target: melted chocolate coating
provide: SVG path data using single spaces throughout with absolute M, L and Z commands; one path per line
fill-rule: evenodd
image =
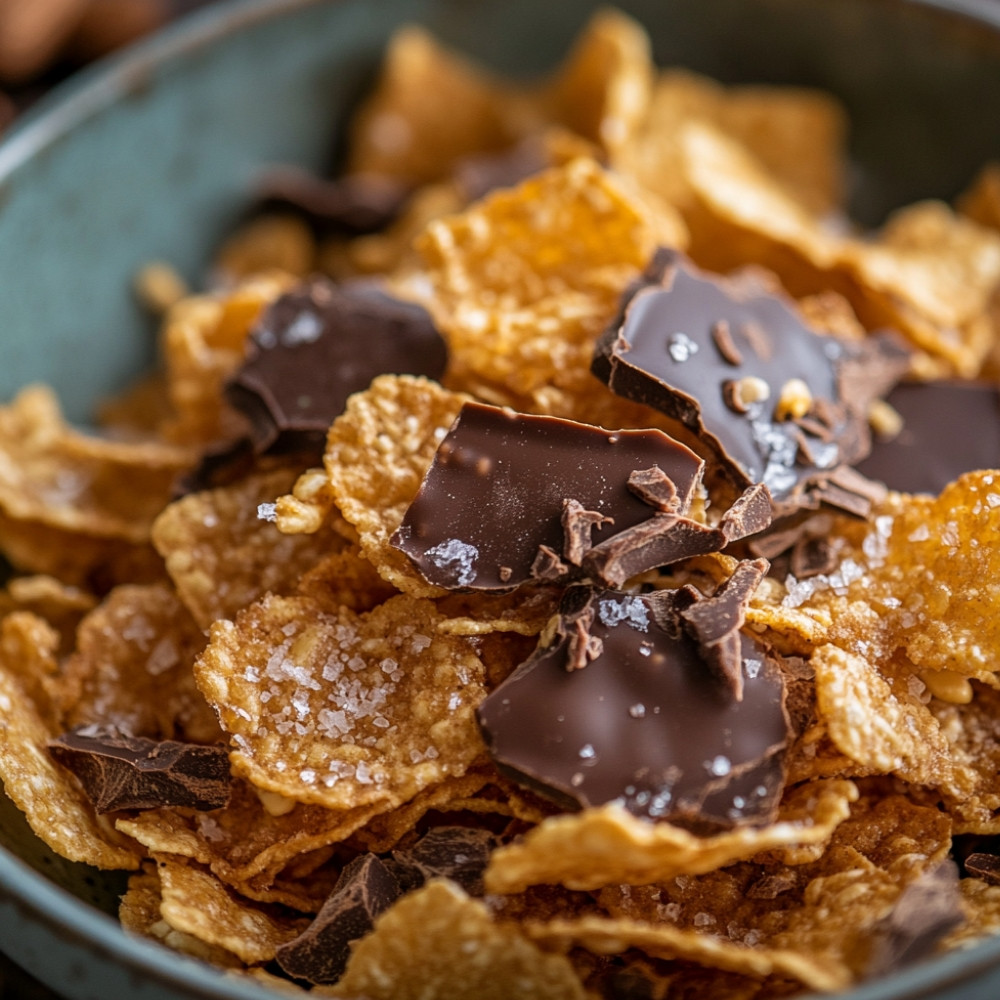
M 987 383 L 945 381 L 925 383 L 902 383 L 889 394 L 887 401 L 905 420 L 900 434 L 889 441 L 875 440 L 870 455 L 856 466 L 858 471 L 900 492 L 938 494 L 944 487 L 964 473 L 975 470 L 1000 468 L 1000 389 Z
M 680 612 L 697 600 L 696 592 L 666 591 L 643 595 L 573 586 L 563 601 L 558 642 L 540 648 L 483 702 L 477 714 L 491 756 L 502 771 L 567 808 L 588 807 L 619 800 L 634 815 L 680 823 L 702 833 L 743 822 L 766 822 L 773 818 L 783 788 L 783 753 L 790 735 L 783 674 L 776 659 L 750 635 L 739 633 L 743 689 L 742 701 L 726 697 L 682 622 Z M 601 649 L 588 663 L 570 663 L 571 649 L 581 618 Z
M 91 731 L 87 729 L 64 734 L 49 744 L 49 752 L 63 766 L 75 774 L 98 813 L 127 809 L 145 810 L 168 806 L 179 806 L 200 810 L 212 810 L 226 805 L 231 795 L 231 782 L 227 749 L 220 746 L 205 746 L 127 736 L 109 729 Z
M 478 403 L 467 403 L 442 443 L 418 493 L 391 543 L 407 554 L 427 581 L 447 589 L 508 590 L 531 579 L 559 579 L 575 573 L 574 559 L 587 562 L 586 531 L 595 545 L 612 533 L 616 536 L 656 516 L 656 510 L 628 486 L 632 473 L 657 466 L 674 484 L 678 512 L 688 511 L 704 465 L 689 449 L 656 430 L 611 431 L 554 417 L 526 415 Z M 713 538 L 714 550 L 726 544 Z M 683 550 L 676 559 L 693 553 Z
M 868 452 L 867 404 L 892 384 L 902 372 L 907 353 L 888 337 L 873 337 L 859 344 L 813 333 L 787 301 L 745 276 L 738 281 L 699 273 L 676 252 L 660 250 L 641 282 L 627 294 L 621 315 L 597 343 L 592 369 L 616 393 L 659 409 L 695 432 L 715 455 L 730 480 L 740 488 L 759 482 L 765 483 L 779 507 L 816 506 L 812 493 L 823 494 L 831 470 L 858 460 Z M 798 379 L 808 388 L 808 411 L 794 418 L 775 413 L 785 385 Z M 769 390 L 769 397 L 745 402 L 738 387 L 746 379 L 761 380 Z
M 335 983 L 344 972 L 350 953 L 350 943 L 372 931 L 375 919 L 401 895 L 399 886 L 389 869 L 373 853 L 357 857 L 344 868 L 333 890 L 314 920 L 302 934 L 278 948 L 275 957 L 281 968 L 291 976 L 318 985 Z
M 350 394 L 365 389 L 378 374 L 412 374 L 438 378 L 447 364 L 446 346 L 425 308 L 392 298 L 370 282 L 359 282 L 338 286 L 327 279 L 316 276 L 278 298 L 263 314 L 252 331 L 247 358 L 226 388 L 227 400 L 250 419 L 256 450 L 321 451 L 329 426 L 342 411 Z

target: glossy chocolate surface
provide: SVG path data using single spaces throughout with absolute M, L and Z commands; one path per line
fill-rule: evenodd
M 857 465 L 858 471 L 900 492 L 937 494 L 950 482 L 969 471 L 1000 468 L 1000 389 L 993 385 L 974 382 L 943 381 L 939 382 L 899 384 L 886 399 L 903 419 L 903 428 L 897 436 L 887 441 L 875 439 L 870 455 Z
M 891 340 L 875 336 L 859 344 L 813 333 L 790 304 L 748 276 L 728 279 L 699 272 L 674 251 L 660 251 L 640 283 L 629 293 L 621 315 L 598 342 L 592 369 L 616 393 L 659 409 L 700 436 L 737 487 L 764 482 L 777 502 L 794 503 L 814 487 L 821 491 L 825 478 L 840 466 L 857 461 L 868 452 L 867 404 L 892 384 L 900 374 L 907 354 Z M 802 409 L 785 405 L 782 400 L 797 397 Z
M 323 277 L 314 277 L 278 298 L 263 314 L 251 332 L 247 358 L 225 390 L 229 401 L 249 418 L 256 450 L 321 450 L 330 424 L 342 411 L 350 394 L 365 389 L 378 374 L 412 374 L 438 378 L 443 372 L 447 358 L 446 347 L 429 314 L 421 306 L 392 298 L 370 281 L 338 285 Z
M 526 415 L 478 403 L 467 403 L 440 447 L 419 492 L 393 537 L 393 544 L 407 554 L 428 581 L 446 588 L 505 590 L 532 579 L 567 579 L 584 562 L 591 547 L 653 518 L 658 510 L 628 486 L 632 473 L 656 467 L 670 479 L 676 498 L 675 509 L 681 515 L 689 509 L 703 464 L 690 450 L 657 430 L 611 431 L 554 417 Z
M 224 806 L 230 798 L 231 786 L 228 752 L 223 746 L 205 746 L 127 736 L 112 730 L 94 729 L 65 733 L 49 744 L 49 752 L 59 763 L 77 776 L 98 813 L 127 809 L 145 810 L 168 806 L 180 806 L 200 810 L 211 810 Z
M 685 630 L 679 611 L 697 601 L 697 593 L 668 592 L 640 595 L 574 586 L 564 599 L 557 642 L 537 652 L 485 700 L 477 714 L 491 755 L 502 771 L 571 809 L 618 801 L 635 815 L 678 822 L 700 831 L 772 819 L 783 784 L 783 751 L 790 733 L 784 702 L 784 680 L 777 660 L 751 636 L 739 632 L 743 695 L 740 701 L 724 693 L 694 638 Z

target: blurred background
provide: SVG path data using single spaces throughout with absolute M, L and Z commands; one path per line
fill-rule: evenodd
M 80 67 L 132 41 L 197 8 L 211 5 L 219 0 L 0 0 L 0 135 L 18 115 L 55 84 Z

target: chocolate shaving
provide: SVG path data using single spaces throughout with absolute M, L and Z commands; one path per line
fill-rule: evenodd
M 764 484 L 754 484 L 743 492 L 721 518 L 719 528 L 728 542 L 755 535 L 770 526 L 772 519 L 772 506 L 770 492 Z
M 275 957 L 278 964 L 289 976 L 318 985 L 333 984 L 342 976 L 349 957 L 351 942 L 361 938 L 372 930 L 376 918 L 401 895 L 400 887 L 389 868 L 374 854 L 369 853 L 354 859 L 343 870 L 332 892 L 313 921 L 302 934 L 278 948 Z
M 739 367 L 743 362 L 743 358 L 733 338 L 729 324 L 726 320 L 720 320 L 712 325 L 712 338 L 715 345 L 720 354 L 727 363 Z
M 931 871 L 924 873 L 905 888 L 887 917 L 874 929 L 872 947 L 867 971 L 870 976 L 884 975 L 930 955 L 939 941 L 964 920 L 958 881 L 958 870 L 954 862 L 946 860 Z
M 127 736 L 113 729 L 88 727 L 63 734 L 48 744 L 49 752 L 58 763 L 75 774 L 96 811 L 101 814 L 124 809 L 144 810 L 176 805 L 201 811 L 224 807 L 231 797 L 231 783 L 228 752 L 223 746 L 208 746 Z
M 773 900 L 786 892 L 796 888 L 798 881 L 795 875 L 789 871 L 764 875 L 754 881 L 748 888 L 745 896 L 750 899 Z
M 748 321 L 741 324 L 740 329 L 745 339 L 758 358 L 762 360 L 770 360 L 773 354 L 773 344 L 769 335 L 757 322 Z
M 696 602 L 681 613 L 692 637 L 697 641 L 703 658 L 729 695 L 739 701 L 743 699 L 743 663 L 739 630 L 743 627 L 749 602 L 768 568 L 766 560 L 759 560 L 739 562 L 730 578 L 712 596 Z
M 632 471 L 626 485 L 635 495 L 658 511 L 669 513 L 679 513 L 681 504 L 675 485 L 668 475 L 656 465 L 648 469 Z
M 614 524 L 614 518 L 602 514 L 598 511 L 587 510 L 577 500 L 567 499 L 563 501 L 562 524 L 564 535 L 563 557 L 574 566 L 580 566 L 585 555 L 592 546 L 592 532 L 595 527 L 599 528 L 605 524 Z
M 554 582 L 567 578 L 570 568 L 551 547 L 543 544 L 539 546 L 536 556 L 530 567 L 530 575 L 532 579 L 541 582 Z
M 485 829 L 450 826 L 433 828 L 410 848 L 392 851 L 393 871 L 404 892 L 419 888 L 430 878 L 447 878 L 457 883 L 471 896 L 482 896 L 484 892 L 483 877 L 492 852 L 500 843 L 499 838 Z

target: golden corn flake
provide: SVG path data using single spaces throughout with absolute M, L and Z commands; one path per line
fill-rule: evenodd
M 327 554 L 347 544 L 329 529 L 310 536 L 284 534 L 265 518 L 259 517 L 259 505 L 272 502 L 292 486 L 296 476 L 292 470 L 279 469 L 249 476 L 232 485 L 188 495 L 167 507 L 153 525 L 153 540 L 184 603 L 200 627 L 207 628 L 217 619 L 233 617 L 236 612 L 268 592 L 287 593 L 293 589 L 299 577 Z
M 175 477 L 190 465 L 192 457 L 188 450 L 161 444 L 118 442 L 84 435 L 65 424 L 56 399 L 49 389 L 34 386 L 21 392 L 12 403 L 0 409 L 0 510 L 17 526 L 41 526 L 94 539 L 106 539 L 139 545 L 148 541 L 151 522 L 169 498 Z M 33 568 L 29 557 L 26 568 Z
M 485 905 L 469 897 L 454 884 L 444 881 L 435 881 L 404 897 L 377 920 L 374 931 L 353 946 L 346 973 L 328 995 L 373 1000 L 505 1000 L 513 997 L 542 1000 L 583 1000 L 585 993 L 569 962 L 562 956 L 544 954 L 510 925 L 494 924 Z
M 310 569 L 301 576 L 296 587 L 296 592 L 315 601 L 326 610 L 334 612 L 342 606 L 358 613 L 370 611 L 397 593 L 395 589 L 381 577 L 375 567 L 357 544 L 345 543 L 344 548 L 327 553 Z
M 108 598 L 85 618 L 79 627 L 76 650 L 68 657 L 57 685 L 57 700 L 65 728 L 93 724 L 117 726 L 131 735 L 209 743 L 222 738 L 217 719 L 194 685 L 193 662 L 205 645 L 205 636 L 173 592 L 164 585 L 123 585 L 112 591 Z
M 990 163 L 985 166 L 976 177 L 970 189 L 959 198 L 958 207 L 962 214 L 983 226 L 1000 231 L 1000 163 Z
M 597 384 L 588 372 L 595 339 L 614 315 L 621 292 L 646 264 L 657 244 L 683 245 L 683 226 L 670 210 L 654 211 L 624 180 L 602 169 L 591 160 L 581 159 L 534 176 L 513 189 L 494 192 L 462 214 L 432 223 L 418 242 L 432 286 L 430 306 L 449 344 L 449 384 L 475 391 L 490 401 L 515 403 L 522 409 L 539 409 L 546 387 L 593 395 Z
M 679 874 L 698 874 L 775 847 L 826 843 L 835 827 L 845 819 L 858 792 L 850 781 L 832 781 L 803 786 L 788 794 L 775 824 L 759 828 L 745 827 L 702 838 L 668 823 L 653 823 L 637 818 L 616 804 L 547 819 L 517 842 L 496 850 L 486 873 L 486 885 L 490 892 L 516 892 L 537 883 L 558 883 L 572 889 L 595 889 L 614 884 L 641 884 L 663 880 Z
M 984 937 L 1000 932 L 1000 886 L 991 885 L 979 879 L 966 877 L 959 882 L 962 909 L 966 920 L 947 936 L 942 943 L 943 950 L 964 949 L 981 942 Z
M 341 842 L 363 826 L 385 807 L 380 804 L 349 810 L 334 810 L 295 802 L 270 793 L 262 795 L 244 781 L 236 780 L 232 798 L 227 807 L 209 812 L 170 808 L 146 811 L 117 821 L 117 828 L 139 842 L 151 853 L 177 855 L 205 865 L 226 884 L 270 886 L 281 870 L 302 856 Z
M 304 278 L 313 270 L 316 252 L 315 240 L 307 222 L 292 215 L 264 215 L 247 222 L 225 241 L 215 256 L 214 267 L 221 282 L 230 285 L 264 274 L 278 272 Z
M 838 102 L 828 94 L 802 88 L 754 86 L 726 87 L 690 71 L 673 69 L 662 72 L 656 81 L 649 113 L 633 143 L 623 151 L 622 166 L 634 169 L 644 185 L 660 192 L 673 203 L 683 204 L 690 195 L 685 186 L 678 135 L 685 124 L 695 121 L 711 126 L 749 151 L 772 181 L 807 210 L 821 216 L 841 205 L 846 117 Z
M 74 777 L 55 763 L 48 753 L 47 743 L 58 734 L 50 729 L 17 677 L 0 656 L 0 777 L 7 795 L 24 814 L 36 836 L 65 858 L 90 864 L 103 869 L 136 869 L 142 856 L 128 840 L 117 833 L 109 819 L 97 816 Z
M 649 37 L 639 24 L 619 11 L 606 9 L 593 16 L 550 84 L 543 89 L 540 99 L 547 116 L 586 139 L 612 152 L 626 143 L 648 112 L 654 74 Z
M 201 446 L 234 439 L 245 432 L 245 420 L 225 402 L 222 390 L 225 382 L 243 360 L 247 334 L 263 309 L 294 283 L 295 277 L 282 271 L 249 278 L 229 292 L 219 296 L 195 296 L 181 300 L 167 314 L 160 335 L 160 346 L 172 415 L 159 429 L 168 441 Z
M 61 650 L 66 651 L 72 648 L 76 630 L 82 617 L 96 605 L 96 598 L 86 590 L 66 584 L 54 577 L 46 575 L 17 576 L 8 581 L 6 588 L 0 592 L 0 619 L 14 611 L 26 611 L 39 617 L 59 632 Z
M 467 640 L 436 634 L 440 617 L 429 603 L 400 595 L 361 617 L 346 609 L 332 615 L 307 598 L 266 597 L 240 614 L 234 623 L 222 620 L 213 625 L 210 644 L 196 666 L 197 682 L 218 714 L 235 747 L 231 757 L 235 769 L 261 788 L 298 800 L 341 810 L 376 803 L 397 805 L 450 776 L 460 776 L 483 750 L 473 712 L 485 695 L 482 666 Z
M 996 649 L 1000 648 L 1000 622 L 992 612 L 1000 597 L 998 557 L 1000 534 L 1000 474 L 984 471 L 966 474 L 945 489 L 938 498 L 892 495 L 876 514 L 861 542 L 842 547 L 840 567 L 831 575 L 790 582 L 786 603 L 806 610 L 827 609 L 833 617 L 828 641 L 874 661 L 882 669 L 892 655 L 903 654 L 917 671 L 948 671 L 972 677 L 989 674 L 997 669 Z
M 226 949 L 247 964 L 266 962 L 273 959 L 278 947 L 297 936 L 308 924 L 308 919 L 281 917 L 240 898 L 211 875 L 191 865 L 162 860 L 159 867 L 162 898 L 160 909 L 162 917 L 176 930 L 195 937 L 209 945 Z
M 58 715 L 53 704 L 53 692 L 59 670 L 58 656 L 61 636 L 44 619 L 28 611 L 13 611 L 0 618 L 0 663 L 21 686 L 43 720 L 52 729 L 59 729 Z
M 429 380 L 407 376 L 379 376 L 365 392 L 350 396 L 344 413 L 331 426 L 324 458 L 331 496 L 345 519 L 358 530 L 362 551 L 384 578 L 400 589 L 418 596 L 441 595 L 443 591 L 426 583 L 403 554 L 388 543 L 419 488 L 440 443 L 459 412 L 466 397 L 448 391 Z
M 210 945 L 198 938 L 175 929 L 163 917 L 160 910 L 162 899 L 159 873 L 153 865 L 146 865 L 143 870 L 130 876 L 127 891 L 122 899 L 118 914 L 123 927 L 131 933 L 158 941 L 173 950 L 228 970 L 243 969 L 243 963 L 228 950 Z
M 816 677 L 816 697 L 818 713 L 825 720 L 830 737 L 839 750 L 871 773 L 882 774 L 895 773 L 914 784 L 959 786 L 968 794 L 972 776 L 956 773 L 947 738 L 931 711 L 913 693 L 894 693 L 891 685 L 864 659 L 828 644 L 819 648 L 809 660 Z
M 506 89 L 460 55 L 445 48 L 424 29 L 413 25 L 395 33 L 386 52 L 377 85 L 351 120 L 347 173 L 374 173 L 395 177 L 414 185 L 443 178 L 457 160 L 469 155 L 503 149 L 517 136 L 506 120 Z

